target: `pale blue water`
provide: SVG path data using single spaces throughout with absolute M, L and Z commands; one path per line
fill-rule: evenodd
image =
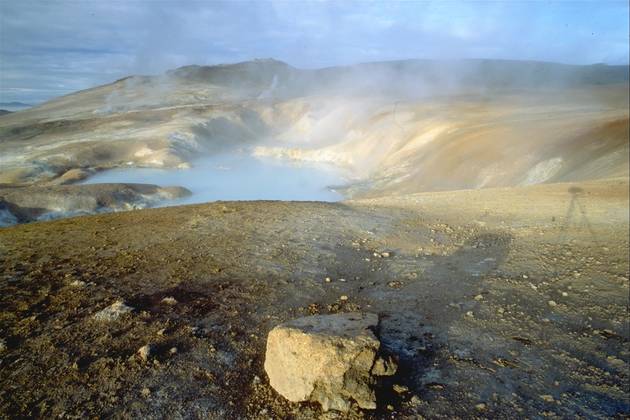
M 89 184 L 102 183 L 145 183 L 163 186 L 182 186 L 192 191 L 192 196 L 168 204 L 186 204 L 222 200 L 283 200 L 306 201 L 338 201 L 342 199 L 342 195 L 330 189 L 330 186 L 341 185 L 345 183 L 339 171 L 328 165 L 317 165 L 297 163 L 268 158 L 258 158 L 242 154 L 231 154 L 208 157 L 195 161 L 191 169 L 169 169 L 127 168 L 113 169 L 96 174 L 84 182 Z

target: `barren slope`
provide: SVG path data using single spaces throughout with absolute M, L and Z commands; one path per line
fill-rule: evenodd
M 281 321 L 308 314 L 363 310 L 381 315 L 381 340 L 401 357 L 401 369 L 393 382 L 408 387 L 408 393 L 379 393 L 379 409 L 374 413 L 354 409 L 351 418 L 484 417 L 616 417 L 630 414 L 628 365 L 628 182 L 618 181 L 432 193 L 340 204 L 275 202 L 221 203 L 147 210 L 23 225 L 0 229 L 0 336 L 6 347 L 0 355 L 0 414 L 45 417 L 57 416 L 261 418 L 317 418 L 322 414 L 315 405 L 287 403 L 270 388 L 262 367 L 266 333 Z M 97 312 L 121 298 L 135 310 L 110 323 L 93 319 Z M 146 363 L 133 354 L 147 343 L 156 350 Z M 375 255 L 386 250 L 392 255 L 386 259 Z M 176 304 L 161 301 L 172 296 Z

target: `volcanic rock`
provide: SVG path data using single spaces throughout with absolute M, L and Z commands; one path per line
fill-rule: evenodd
M 378 325 L 378 315 L 366 313 L 344 313 L 346 314 L 321 315 L 299 318 L 277 326 L 268 335 L 265 366 L 272 387 L 291 402 L 308 401 L 320 402 L 324 411 L 332 409 L 347 412 L 353 400 L 363 409 L 376 409 L 376 402 L 374 388 L 376 381 L 374 367 L 385 365 L 380 360 L 379 354 L 380 342 L 374 333 Z M 395 365 L 388 361 L 389 369 L 380 369 L 380 374 L 391 375 L 395 372 Z

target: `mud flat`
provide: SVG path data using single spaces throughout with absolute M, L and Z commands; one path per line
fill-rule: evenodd
M 322 415 L 316 405 L 288 403 L 271 389 L 263 368 L 266 333 L 280 322 L 308 314 L 365 311 L 378 313 L 384 330 L 381 341 L 400 355 L 398 374 L 391 379 L 398 391 L 378 394 L 376 412 L 351 408 L 349 418 L 488 417 L 621 417 L 630 415 L 628 331 L 628 178 L 486 190 L 425 193 L 334 203 L 266 202 L 229 202 L 162 208 L 32 223 L 0 229 L 0 412 L 2 416 L 280 418 L 317 418 Z M 132 310 L 100 311 L 120 301 Z

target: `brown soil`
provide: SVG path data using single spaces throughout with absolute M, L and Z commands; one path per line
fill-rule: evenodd
M 393 381 L 410 389 L 406 393 L 380 392 L 377 412 L 353 410 L 350 418 L 487 417 L 621 417 L 630 415 L 628 329 L 628 178 L 601 182 L 424 194 L 331 204 L 286 202 L 230 202 L 135 211 L 29 224 L 0 229 L 0 336 L 6 348 L 0 352 L 0 417 L 269 418 L 335 418 L 336 413 L 321 413 L 316 405 L 288 403 L 270 388 L 262 366 L 267 331 L 280 322 L 308 314 L 365 310 L 381 316 L 381 341 L 400 358 L 401 369 Z M 136 310 L 114 321 L 96 321 L 92 315 L 121 298 Z M 154 347 L 148 361 L 143 361 L 135 352 L 148 343 Z M 173 297 L 177 304 L 162 303 L 164 297 Z M 390 257 L 374 256 L 388 250 Z

